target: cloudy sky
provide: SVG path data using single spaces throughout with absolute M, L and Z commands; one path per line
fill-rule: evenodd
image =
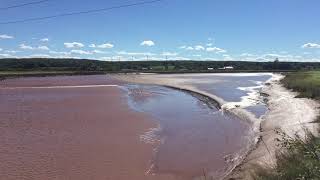
M 61 58 L 65 57 L 99 59 L 104 60 L 158 60 L 162 59 L 181 60 L 236 60 L 259 61 L 272 61 L 277 57 L 282 61 L 320 61 L 320 0 L 181 0 L 165 0 L 150 4 L 135 6 L 96 13 L 72 16 L 13 24 L 5 24 L 5 22 L 42 17 L 66 13 L 113 7 L 135 3 L 142 0 L 93 0 L 89 1 L 81 0 L 49 0 L 45 2 L 17 8 L 5 8 L 40 0 L 1 0 L 0 7 L 0 58 L 15 57 L 52 57 Z

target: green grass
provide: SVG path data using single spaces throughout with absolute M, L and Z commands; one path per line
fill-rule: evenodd
M 271 168 L 267 169 L 263 168 L 258 168 L 253 176 L 257 180 L 302 180 L 306 179 L 316 180 L 320 179 L 320 138 L 313 135 L 306 130 L 307 137 L 306 141 L 302 141 L 300 137 L 288 137 L 285 133 L 278 132 L 282 138 L 278 140 L 284 151 L 280 152 L 277 152 L 277 163 L 276 167 Z M 295 91 L 300 92 L 299 97 L 313 98 L 319 100 L 320 98 L 320 71 L 312 71 L 308 72 L 301 72 L 291 73 L 286 76 L 282 81 L 282 82 L 286 87 Z M 320 123 L 320 118 L 313 123 Z
M 283 138 L 279 140 L 281 144 L 287 151 L 282 152 L 278 152 L 277 157 L 277 165 L 275 168 L 265 169 L 262 168 L 257 170 L 255 176 L 254 174 L 254 179 L 259 180 L 298 180 L 311 179 L 313 180 L 320 179 L 320 138 L 314 136 L 310 133 L 308 133 L 308 137 L 306 141 L 301 141 L 300 137 L 291 138 L 282 133 Z
M 288 89 L 292 89 L 300 93 L 299 97 L 305 97 L 309 98 L 320 99 L 320 71 L 311 71 L 309 72 L 300 72 L 288 74 L 282 81 L 282 82 Z

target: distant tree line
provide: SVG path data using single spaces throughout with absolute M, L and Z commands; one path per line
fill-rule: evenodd
M 42 71 L 93 71 L 116 72 L 140 71 L 149 72 L 163 72 L 170 71 L 174 72 L 181 71 L 200 71 L 217 70 L 220 68 L 227 66 L 233 66 L 235 71 L 254 71 L 267 71 L 280 70 L 284 71 L 299 70 L 305 70 L 320 69 L 320 62 L 280 62 L 278 59 L 273 62 L 258 62 L 236 61 L 171 61 L 120 61 L 116 62 L 91 60 L 85 59 L 61 59 L 31 58 L 29 59 L 0 59 L 0 71 L 35 71 L 33 70 Z

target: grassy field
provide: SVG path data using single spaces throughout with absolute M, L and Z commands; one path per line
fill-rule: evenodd
M 288 74 L 282 81 L 282 82 L 288 89 L 292 89 L 295 91 L 300 92 L 299 98 L 300 97 L 305 97 L 309 98 L 320 99 L 320 71 L 311 71 L 309 72 L 300 72 Z
M 316 180 L 320 179 L 320 138 L 313 135 L 307 132 L 308 136 L 307 140 L 304 142 L 298 137 L 291 138 L 279 132 L 282 138 L 283 139 L 279 139 L 280 144 L 286 150 L 283 152 L 278 152 L 277 157 L 277 165 L 275 168 L 265 169 L 259 169 L 254 176 L 256 180 L 300 180 L 309 179 Z M 312 71 L 308 72 L 301 72 L 291 73 L 286 76 L 281 82 L 288 88 L 300 92 L 299 97 L 313 98 L 319 100 L 320 98 L 320 71 Z M 319 120 L 314 123 L 320 123 L 320 118 L 317 119 Z

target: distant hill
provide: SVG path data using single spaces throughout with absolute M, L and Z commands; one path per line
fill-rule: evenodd
M 316 62 L 277 62 L 279 61 L 271 62 L 256 62 L 234 61 L 123 61 L 115 62 L 81 59 L 58 59 L 36 58 L 32 58 L 28 59 L 0 59 L 0 71 L 71 71 L 92 71 L 115 72 L 141 71 L 146 72 L 169 72 L 192 71 L 220 71 L 217 69 L 229 66 L 234 67 L 234 71 L 282 71 L 301 70 L 320 69 L 320 63 Z

